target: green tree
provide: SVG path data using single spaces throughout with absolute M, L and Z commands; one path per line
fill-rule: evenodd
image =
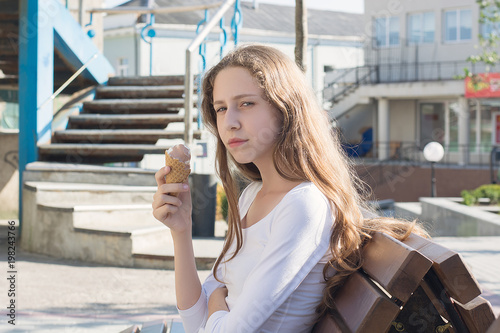
M 499 53 L 499 49 L 500 33 L 499 29 L 500 25 L 500 1 L 492 0 L 476 0 L 479 7 L 479 17 L 478 22 L 480 26 L 479 33 L 479 54 L 468 57 L 466 60 L 472 64 L 482 63 L 489 67 L 493 67 L 500 62 Z M 472 73 L 470 69 L 464 68 L 465 76 L 471 76 L 478 73 Z

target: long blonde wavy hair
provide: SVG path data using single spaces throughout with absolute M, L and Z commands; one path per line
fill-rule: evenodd
M 224 69 L 230 67 L 241 67 L 247 69 L 256 80 L 264 92 L 264 96 L 281 115 L 282 127 L 273 149 L 273 160 L 275 168 L 283 179 L 294 181 L 311 181 L 327 197 L 331 205 L 335 220 L 330 237 L 330 249 L 332 258 L 323 270 L 326 283 L 323 300 L 317 309 L 321 316 L 334 309 L 333 296 L 337 288 L 353 272 L 359 268 L 362 262 L 360 249 L 373 231 L 385 231 L 401 239 L 407 236 L 412 228 L 409 223 L 387 219 L 378 219 L 364 220 L 362 210 L 365 206 L 362 194 L 364 188 L 352 168 L 340 145 L 339 138 L 334 134 L 326 112 L 321 108 L 314 93 L 307 83 L 305 76 L 293 61 L 277 49 L 261 45 L 247 45 L 234 50 L 208 71 L 203 79 L 201 111 L 206 127 L 217 137 L 216 167 L 228 199 L 228 230 L 223 249 L 214 266 L 214 274 L 217 279 L 217 269 L 232 244 L 236 241 L 236 250 L 228 261 L 235 257 L 242 246 L 242 233 L 238 205 L 239 188 L 237 179 L 240 175 L 249 180 L 262 180 L 259 171 L 253 163 L 245 164 L 237 163 L 227 151 L 219 135 L 217 128 L 216 113 L 213 106 L 213 94 L 215 77 Z M 337 272 L 333 277 L 328 275 L 329 267 L 333 267 Z

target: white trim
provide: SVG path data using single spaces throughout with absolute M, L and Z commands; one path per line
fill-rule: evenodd
M 447 8 L 442 10 L 441 20 L 442 20 L 441 24 L 442 28 L 442 44 L 455 44 L 468 43 L 473 40 L 473 27 L 474 25 L 473 12 L 472 8 L 468 7 L 458 7 L 456 8 Z M 466 10 L 470 11 L 471 15 L 471 35 L 470 39 L 462 39 L 460 34 L 461 10 Z M 446 40 L 446 13 L 454 11 L 457 15 L 456 16 L 457 40 Z

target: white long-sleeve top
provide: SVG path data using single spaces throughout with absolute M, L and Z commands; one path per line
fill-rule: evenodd
M 289 191 L 273 210 L 259 222 L 243 230 L 243 246 L 234 259 L 219 265 L 218 276 L 225 284 L 219 283 L 211 273 L 204 283 L 200 297 L 194 306 L 185 310 L 179 310 L 186 333 L 197 332 L 224 332 L 228 333 L 251 332 L 310 332 L 315 319 L 315 308 L 320 303 L 325 283 L 323 277 L 323 268 L 330 256 L 328 248 L 333 221 L 332 213 L 328 201 L 315 185 L 309 182 L 304 182 Z M 208 319 L 208 300 L 212 292 L 224 284 L 228 290 L 226 302 L 230 311 L 217 311 Z M 240 216 L 245 217 L 263 183 L 253 182 L 245 189 L 239 200 Z M 226 253 L 225 258 L 229 258 L 234 251 L 234 246 Z

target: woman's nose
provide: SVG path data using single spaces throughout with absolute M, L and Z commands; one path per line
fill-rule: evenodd
M 233 107 L 229 107 L 226 111 L 226 117 L 225 115 L 226 124 L 226 128 L 230 130 L 232 130 L 240 128 L 241 124 L 240 125 L 239 113 L 237 109 Z

